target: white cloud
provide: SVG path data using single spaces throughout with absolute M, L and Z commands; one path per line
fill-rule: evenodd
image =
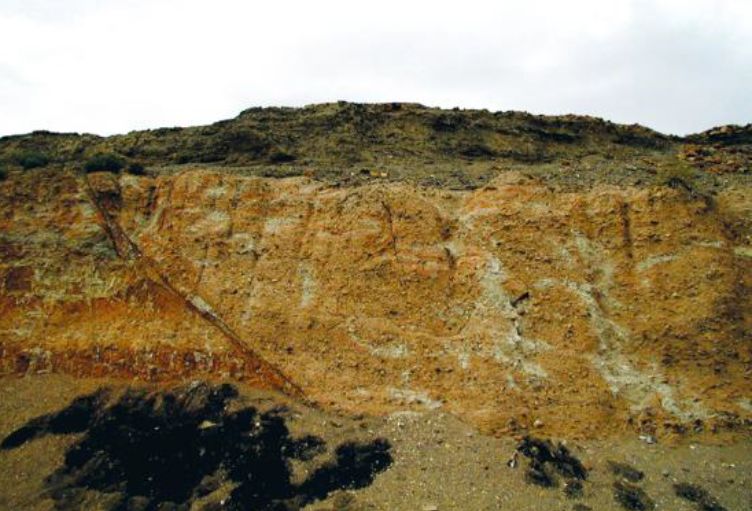
M 232 116 L 253 105 L 296 105 L 341 99 L 356 101 L 416 101 L 432 105 L 527 110 L 537 113 L 578 113 L 598 115 L 620 122 L 639 122 L 666 132 L 683 133 L 705 129 L 717 124 L 752 122 L 752 2 L 745 0 L 502 1 L 429 2 L 384 0 L 379 2 L 299 1 L 253 2 L 234 0 L 109 0 L 1 0 L 0 19 L 0 135 L 42 129 L 111 133 L 151 127 L 205 123 Z

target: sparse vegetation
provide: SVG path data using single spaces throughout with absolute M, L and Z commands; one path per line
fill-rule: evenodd
M 683 187 L 694 188 L 695 176 L 695 171 L 691 165 L 684 161 L 676 158 L 672 158 L 662 163 L 658 168 L 657 176 L 660 183 L 668 186 L 675 187 L 679 183 L 684 183 Z
M 84 168 L 87 173 L 94 172 L 109 172 L 118 173 L 124 166 L 124 161 L 116 155 L 112 153 L 100 153 L 90 158 L 86 163 Z
M 480 142 L 481 143 L 471 143 L 461 148 L 459 152 L 463 157 L 470 158 L 492 158 L 496 154 L 494 150 L 484 143 Z
M 44 153 L 40 151 L 35 151 L 25 151 L 16 155 L 16 161 L 23 169 L 27 170 L 40 167 L 43 167 L 49 164 L 50 158 Z
M 414 104 L 356 104 L 341 102 L 294 108 L 250 108 L 234 118 L 205 126 L 156 129 L 107 137 L 43 132 L 0 138 L 0 159 L 15 167 L 21 164 L 16 156 L 25 152 L 24 169 L 52 162 L 61 166 L 85 167 L 87 172 L 104 171 L 140 174 L 145 167 L 158 174 L 161 167 L 178 164 L 210 164 L 217 167 L 232 167 L 244 173 L 275 176 L 307 172 L 326 182 L 357 184 L 380 176 L 352 174 L 348 168 L 355 165 L 382 170 L 390 178 L 431 186 L 464 189 L 483 186 L 501 171 L 519 171 L 553 184 L 571 188 L 588 187 L 598 183 L 646 186 L 686 183 L 695 190 L 706 191 L 717 184 L 716 176 L 722 175 L 724 183 L 748 181 L 752 146 L 748 146 L 752 126 L 723 130 L 723 136 L 709 133 L 682 138 L 663 135 L 639 125 L 625 126 L 586 116 L 540 116 L 519 112 L 491 112 L 484 110 L 445 110 Z
M 293 155 L 279 148 L 275 148 L 275 149 L 271 151 L 268 158 L 270 162 L 275 163 L 286 163 L 290 162 L 295 161 L 296 157 Z

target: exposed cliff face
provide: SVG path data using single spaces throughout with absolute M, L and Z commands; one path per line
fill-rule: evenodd
M 0 184 L 1 358 L 4 371 L 61 371 L 84 375 L 132 375 L 152 379 L 206 376 L 238 378 L 352 412 L 382 413 L 442 407 L 486 431 L 511 432 L 539 421 L 542 432 L 597 437 L 628 429 L 662 433 L 699 422 L 725 427 L 752 417 L 748 395 L 752 364 L 752 256 L 751 244 L 752 194 L 747 187 L 727 187 L 712 198 L 683 188 L 600 185 L 577 191 L 557 191 L 517 172 L 498 173 L 485 187 L 464 191 L 420 187 L 401 181 L 342 188 L 304 177 L 277 179 L 232 174 L 215 168 L 197 168 L 145 176 L 44 170 L 15 175 Z

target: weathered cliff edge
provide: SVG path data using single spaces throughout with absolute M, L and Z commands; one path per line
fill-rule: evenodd
M 42 133 L 0 139 L 0 156 L 11 169 L 0 183 L 0 370 L 20 374 L 56 371 L 82 376 L 135 377 L 146 380 L 229 378 L 280 391 L 322 406 L 357 413 L 385 413 L 441 408 L 491 433 L 515 433 L 527 429 L 573 437 L 596 437 L 636 431 L 651 435 L 747 428 L 752 418 L 752 186 L 749 175 L 752 128 L 726 127 L 683 139 L 581 117 L 543 118 L 514 113 L 450 112 L 410 105 L 337 105 L 246 111 L 236 119 L 207 127 L 140 132 L 108 138 Z M 147 166 L 136 173 L 82 172 L 86 158 L 103 150 Z M 40 168 L 21 170 L 27 151 L 45 152 Z
M 213 170 L 195 169 L 160 177 L 49 172 L 21 175 L 0 184 L 2 280 L 0 361 L 5 372 L 63 371 L 79 375 L 116 375 L 155 379 L 229 377 L 303 396 L 314 402 L 354 412 L 380 413 L 441 407 L 488 431 L 504 432 L 539 424 L 542 430 L 595 437 L 630 429 L 658 433 L 690 427 L 737 427 L 752 416 L 749 398 L 752 318 L 752 260 L 747 239 L 752 197 L 747 189 L 723 191 L 712 204 L 683 190 L 600 186 L 582 192 L 557 192 L 518 174 L 503 174 L 487 186 L 473 191 L 446 191 L 393 182 L 338 189 L 307 178 L 269 179 L 228 175 Z

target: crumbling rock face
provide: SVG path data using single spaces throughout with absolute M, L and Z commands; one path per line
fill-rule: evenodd
M 169 379 L 198 374 L 243 379 L 347 411 L 374 413 L 443 408 L 490 432 L 509 432 L 536 424 L 542 431 L 597 437 L 630 428 L 649 434 L 734 425 L 750 419 L 752 405 L 744 396 L 750 380 L 752 313 L 752 263 L 749 232 L 750 193 L 733 188 L 723 192 L 711 203 L 682 189 L 600 186 L 580 192 L 559 192 L 510 172 L 476 191 L 449 191 L 396 183 L 337 188 L 307 178 L 267 179 L 199 169 L 159 177 L 44 173 L 19 176 L 0 183 L 0 361 L 5 372 L 50 371 Z

